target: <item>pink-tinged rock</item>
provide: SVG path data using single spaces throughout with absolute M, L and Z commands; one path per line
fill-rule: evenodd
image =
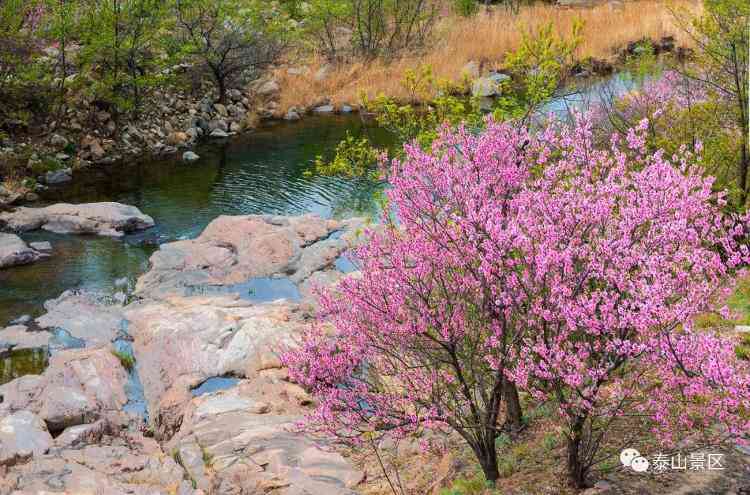
M 0 405 L 0 416 L 22 410 L 27 410 L 39 415 L 52 430 L 60 430 L 69 426 L 96 421 L 98 418 L 117 416 L 128 400 L 124 390 L 128 379 L 127 372 L 108 347 L 99 349 L 71 350 L 61 352 L 52 357 L 48 367 L 42 375 L 20 377 L 0 387 L 0 396 L 4 397 Z
M 60 327 L 65 329 L 74 337 L 83 339 L 88 347 L 110 343 L 118 337 L 124 322 L 123 310 L 122 306 L 110 304 L 102 304 L 95 295 L 87 293 L 76 293 L 67 291 L 55 299 L 45 302 L 44 306 L 48 313 L 36 319 L 37 325 L 42 328 Z M 2 333 L 0 333 L 0 341 L 2 341 Z
M 0 419 L 0 465 L 12 465 L 18 462 L 23 461 L 33 456 L 41 455 L 47 452 L 52 445 L 53 440 L 44 423 L 39 417 L 28 411 L 20 411 Z
M 292 337 L 300 332 L 303 324 L 293 307 L 283 304 L 252 305 L 235 297 L 175 297 L 164 300 L 131 306 L 128 310 L 129 330 L 134 339 L 137 368 L 152 415 L 158 423 L 157 433 L 168 438 L 173 431 L 173 426 L 179 423 L 184 405 L 190 398 L 189 390 L 209 377 L 229 375 L 242 376 L 268 365 L 280 348 L 293 342 Z
M 19 232 L 24 232 L 42 229 L 56 233 L 71 234 L 93 234 L 107 236 L 120 236 L 126 233 L 147 229 L 154 225 L 153 219 L 135 207 L 114 202 L 74 204 L 61 203 L 41 208 L 20 207 L 10 212 L 0 213 L 0 225 L 9 230 Z
M 230 285 L 244 282 L 251 278 L 278 275 L 288 275 L 294 283 L 299 283 L 316 271 L 329 267 L 348 245 L 348 238 L 354 237 L 354 232 L 363 224 L 363 220 L 355 219 L 340 222 L 327 220 L 311 215 L 296 217 L 249 216 L 223 216 L 212 221 L 197 239 L 180 241 L 163 245 L 151 258 L 151 270 L 139 279 L 136 290 L 140 295 L 158 297 L 169 295 L 189 293 L 185 287 L 207 285 Z M 344 230 L 347 234 L 333 240 L 328 238 L 335 230 Z
M 49 255 L 40 252 L 27 245 L 23 240 L 14 234 L 0 233 L 0 269 L 19 265 L 30 264 Z

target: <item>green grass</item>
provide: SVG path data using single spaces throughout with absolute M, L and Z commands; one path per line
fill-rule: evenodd
M 121 351 L 111 350 L 112 354 L 117 357 L 122 365 L 127 371 L 131 371 L 135 365 L 135 358 L 130 354 Z

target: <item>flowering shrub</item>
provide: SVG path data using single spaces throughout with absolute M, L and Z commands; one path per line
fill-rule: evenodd
M 709 85 L 673 71 L 667 71 L 660 78 L 648 81 L 640 88 L 626 93 L 614 105 L 612 115 L 607 115 L 607 122 L 613 122 L 618 130 L 624 131 L 646 118 L 649 122 L 647 143 L 650 150 L 664 149 L 667 154 L 677 152 L 683 143 L 692 143 L 703 147 L 700 157 L 702 165 L 707 173 L 716 177 L 715 189 L 729 189 L 731 202 L 736 206 L 742 207 L 742 193 L 737 174 L 736 165 L 740 159 L 742 130 L 738 126 L 723 96 Z
M 605 149 L 595 148 L 591 117 L 579 115 L 572 126 L 552 122 L 537 134 L 489 120 L 482 135 L 445 129 L 427 153 L 415 145 L 406 145 L 404 159 L 391 162 L 389 200 L 397 218 L 384 217 L 384 227 L 367 232 L 367 242 L 351 251 L 361 268 L 361 275 L 343 280 L 337 288 L 322 292 L 320 320 L 284 358 L 292 378 L 313 392 L 319 403 L 306 426 L 355 443 L 379 435 L 409 435 L 427 428 L 456 430 L 474 451 L 488 481 L 498 479 L 495 442 L 502 430 L 501 404 L 520 388 L 542 401 L 554 399 L 559 405 L 568 448 L 568 471 L 572 483 L 581 487 L 607 433 L 606 423 L 634 409 L 650 413 L 665 442 L 697 415 L 714 408 L 727 436 L 746 429 L 750 407 L 748 370 L 736 362 L 724 337 L 694 333 L 688 323 L 693 316 L 709 309 L 725 293 L 735 270 L 747 257 L 747 249 L 737 241 L 745 237 L 744 219 L 722 216 L 723 195 L 712 192 L 712 182 L 695 166 L 696 156 L 684 147 L 672 157 L 646 152 L 648 121 L 643 121 Z

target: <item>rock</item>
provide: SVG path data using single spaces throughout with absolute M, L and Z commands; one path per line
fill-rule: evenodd
M 269 80 L 260 85 L 255 92 L 260 96 L 267 98 L 275 96 L 280 92 L 280 87 L 278 83 L 274 80 Z
M 45 417 L 54 425 L 79 424 L 85 421 L 94 421 L 106 416 L 116 418 L 127 401 L 125 387 L 128 382 L 128 375 L 117 357 L 113 355 L 109 347 L 96 349 L 78 349 L 61 351 L 50 358 L 48 367 L 42 375 L 18 378 L 0 387 L 0 396 L 3 400 L 0 404 L 0 417 L 21 410 L 27 410 Z
M 329 104 L 330 105 L 324 105 L 318 106 L 313 109 L 313 113 L 320 114 L 329 114 L 334 112 L 334 106 Z
M 0 225 L 12 231 L 25 232 L 42 229 L 57 233 L 88 234 L 94 234 L 108 236 L 120 236 L 124 234 L 153 227 L 154 223 L 152 218 L 142 213 L 135 207 L 118 203 L 110 202 L 108 203 L 88 203 L 76 205 L 61 203 L 42 208 L 32 208 L 20 207 L 11 212 L 0 213 Z
M 243 283 L 254 277 L 270 277 L 274 275 L 293 276 L 295 283 L 299 283 L 323 263 L 329 263 L 347 247 L 347 240 L 326 239 L 336 228 L 348 231 L 361 227 L 361 221 L 351 220 L 341 224 L 310 215 L 295 217 L 277 217 L 257 215 L 243 216 L 221 216 L 209 224 L 200 236 L 194 239 L 164 244 L 150 259 L 152 269 L 138 280 L 135 292 L 141 295 L 162 296 L 168 294 L 190 295 L 189 287 L 207 284 L 226 285 Z M 315 246 L 316 242 L 325 240 L 320 246 Z
M 56 148 L 56 149 L 61 150 L 67 147 L 69 143 L 66 138 L 58 134 L 53 134 L 50 138 L 50 145 Z
M 89 143 L 88 147 L 92 156 L 95 160 L 99 160 L 103 158 L 106 153 L 99 140 L 93 139 Z
M 108 344 L 120 336 L 122 329 L 125 324 L 122 306 L 104 304 L 92 293 L 75 293 L 67 291 L 57 298 L 43 303 L 47 313 L 36 319 L 37 325 L 42 328 L 63 328 L 69 332 L 72 337 L 84 340 L 88 346 L 98 344 Z
M 0 233 L 0 269 L 20 265 L 32 263 L 45 256 L 45 255 L 27 245 L 24 241 L 14 234 Z
M 257 305 L 228 296 L 195 297 L 171 297 L 161 302 L 151 302 L 129 307 L 128 314 L 139 376 L 160 438 L 169 438 L 180 424 L 185 405 L 192 397 L 189 390 L 211 377 L 231 375 L 236 376 L 253 375 L 267 358 L 261 358 L 293 343 L 291 336 L 300 332 L 303 323 L 286 304 L 267 304 Z
M 210 490 L 210 481 L 207 476 L 206 469 L 203 458 L 203 452 L 200 447 L 196 442 L 187 442 L 179 446 L 177 453 L 178 461 L 185 470 L 189 478 L 195 482 L 198 488 L 205 490 Z
M 480 64 L 476 61 L 472 60 L 465 64 L 461 70 L 461 74 L 471 79 L 477 79 L 481 75 L 480 70 Z
M 52 251 L 52 246 L 50 242 L 46 241 L 42 241 L 38 242 L 33 242 L 29 243 L 29 246 L 34 249 L 38 251 L 40 251 L 47 252 Z
M 285 400 L 284 395 L 274 390 L 274 384 L 268 379 L 261 378 L 232 389 L 193 399 L 186 410 L 184 420 L 178 433 L 167 445 L 174 445 L 179 451 L 184 447 L 195 450 L 195 444 L 209 458 L 213 485 L 219 487 L 219 493 L 264 493 L 272 487 L 285 488 L 287 493 L 310 493 L 332 495 L 354 495 L 353 489 L 363 478 L 363 473 L 356 470 L 339 454 L 322 450 L 302 434 L 292 432 L 291 425 L 297 419 L 298 405 Z M 275 414 L 255 412 L 258 394 L 270 395 L 279 412 Z
M 189 140 L 189 136 L 184 132 L 171 132 L 166 139 L 167 143 L 172 146 L 179 146 L 185 144 Z
M 243 97 L 243 95 L 241 91 L 235 88 L 234 88 L 227 91 L 227 95 L 232 101 L 237 102 L 241 101 Z
M 83 444 L 92 444 L 98 442 L 104 434 L 107 428 L 107 423 L 103 420 L 99 420 L 93 423 L 76 425 L 66 428 L 54 441 L 56 447 L 60 448 L 73 447 L 79 446 Z
M 63 386 L 48 387 L 42 395 L 42 407 L 39 413 L 39 417 L 45 421 L 47 428 L 51 431 L 60 431 L 68 427 L 82 424 L 86 422 L 87 416 L 93 415 L 96 411 L 96 403 L 85 395 L 79 389 Z
M 153 441 L 135 433 L 118 433 L 118 436 L 102 436 L 97 445 L 65 445 L 51 450 L 47 455 L 35 456 L 32 462 L 10 468 L 9 476 L 16 479 L 15 494 L 21 495 L 25 494 L 60 493 L 88 495 L 100 494 L 113 495 L 174 495 L 183 483 L 183 472 L 171 456 L 166 455 Z
M 37 331 L 29 331 L 27 327 L 23 324 L 14 324 L 0 331 L 0 348 L 6 347 L 18 350 L 23 349 L 42 348 L 48 346 L 51 335 L 49 332 Z
M 25 460 L 33 456 L 39 456 L 46 453 L 53 444 L 53 439 L 47 430 L 43 421 L 36 415 L 28 411 L 20 411 L 0 419 L 0 466 L 11 466 L 18 462 Z
M 288 121 L 297 121 L 301 119 L 301 117 L 299 113 L 295 107 L 291 107 L 285 114 L 283 118 Z
M 476 79 L 472 85 L 472 95 L 476 97 L 486 97 L 499 95 L 502 91 L 502 83 L 510 80 L 510 76 L 500 73 L 496 73 L 488 76 Z
M 229 116 L 228 115 L 227 107 L 221 103 L 217 103 L 213 105 L 215 110 L 220 116 L 225 117 Z
M 741 333 L 750 333 L 750 325 L 737 325 L 734 327 L 736 332 Z
M 212 132 L 211 130 L 210 137 L 219 139 L 228 138 L 228 133 L 221 129 L 216 128 Z
M 33 319 L 30 315 L 23 315 L 15 319 L 10 322 L 11 325 L 24 325 L 28 323 Z M 31 243 L 31 245 L 36 244 L 44 244 L 42 243 Z
M 341 113 L 347 114 L 353 112 L 353 107 L 352 107 L 349 105 L 342 105 L 340 109 Z
M 199 155 L 192 151 L 186 151 L 182 156 L 183 161 L 189 162 L 193 162 L 198 160 L 200 157 Z
M 72 179 L 72 172 L 70 168 L 60 170 L 52 171 L 47 171 L 44 177 L 44 183 L 52 185 L 59 184 L 71 181 Z

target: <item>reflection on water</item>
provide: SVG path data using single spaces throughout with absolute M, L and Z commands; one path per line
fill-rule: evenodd
M 41 374 L 47 366 L 48 362 L 48 355 L 46 349 L 23 349 L 0 352 L 0 385 L 8 382 L 20 376 Z M 3 400 L 0 395 L 0 402 Z
M 52 256 L 35 264 L 0 271 L 0 327 L 21 314 L 39 315 L 44 301 L 56 297 L 65 290 L 75 288 L 112 292 L 114 280 L 127 276 L 138 276 L 148 268 L 148 259 L 159 243 L 196 237 L 210 221 L 220 215 L 265 214 L 295 215 L 312 212 L 325 217 L 342 217 L 354 214 L 368 214 L 374 211 L 373 194 L 379 186 L 365 180 L 324 177 L 309 177 L 305 173 L 317 155 L 330 153 L 348 130 L 355 135 L 367 133 L 375 143 L 385 144 L 389 141 L 384 131 L 366 127 L 357 116 L 341 117 L 311 117 L 295 124 L 278 124 L 238 138 L 224 147 L 208 147 L 197 150 L 201 160 L 188 164 L 174 158 L 101 168 L 77 174 L 74 184 L 46 194 L 45 200 L 77 203 L 99 201 L 116 201 L 136 206 L 156 220 L 157 228 L 123 239 L 65 236 L 39 232 L 21 235 L 27 241 L 51 241 L 53 248 Z
M 193 396 L 199 396 L 231 388 L 240 382 L 238 378 L 230 377 L 213 377 L 204 381 L 197 387 L 191 390 Z
M 296 285 L 287 277 L 272 278 L 268 277 L 258 277 L 252 278 L 242 283 L 227 285 L 220 285 L 192 286 L 187 288 L 187 295 L 207 295 L 230 294 L 238 294 L 240 298 L 256 303 L 270 302 L 282 299 L 290 301 L 300 301 L 301 295 Z

